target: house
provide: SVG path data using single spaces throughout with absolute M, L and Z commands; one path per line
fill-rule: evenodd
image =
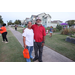
M 29 18 L 24 19 L 26 20 L 21 20 L 21 24 L 23 25 L 28 24 L 26 23 L 32 19 Z
M 36 19 L 38 16 L 37 15 L 33 15 L 32 14 L 31 19 L 32 24 L 35 24 L 36 20 Z
M 24 25 L 24 21 L 26 20 L 20 20 L 22 25 Z
M 43 13 L 36 15 L 32 15 L 30 19 L 31 19 L 32 24 L 35 24 L 37 16 L 38 17 L 42 18 L 41 19 L 41 24 L 45 27 L 50 27 L 51 21 L 51 16 L 50 15 L 45 13 Z
M 44 27 L 50 27 L 51 25 L 50 26 L 51 22 L 51 16 L 50 15 L 45 13 L 41 13 L 41 14 L 36 15 L 41 18 L 42 21 L 41 22 Z
M 31 21 L 31 18 L 26 18 L 24 23 L 27 24 L 28 21 Z
M 51 26 L 54 28 L 56 28 L 56 26 L 62 24 L 60 23 L 64 23 L 62 21 L 58 20 L 53 20 L 55 21 L 51 21 Z

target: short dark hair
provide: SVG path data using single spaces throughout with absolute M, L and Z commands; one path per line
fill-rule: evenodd
M 30 21 L 28 21 L 27 24 L 30 22 L 33 23 Z
M 6 26 L 5 22 L 2 26 Z

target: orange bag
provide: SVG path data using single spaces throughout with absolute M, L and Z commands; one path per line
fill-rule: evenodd
M 28 49 L 24 49 L 23 52 L 23 54 L 24 58 L 30 59 L 28 58 L 30 58 Z

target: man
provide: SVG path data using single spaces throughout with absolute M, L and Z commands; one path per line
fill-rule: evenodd
M 41 23 L 41 19 L 38 17 L 37 16 L 36 22 L 33 26 L 32 24 L 32 28 L 34 32 L 34 41 L 35 39 L 34 45 L 35 57 L 33 60 L 34 61 L 39 60 L 37 61 L 42 62 L 42 57 L 43 47 L 45 42 L 45 38 L 46 34 L 45 29 L 42 25 Z M 39 50 L 39 54 L 38 56 L 38 52 Z

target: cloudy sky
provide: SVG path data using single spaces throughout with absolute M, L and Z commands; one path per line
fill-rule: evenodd
M 24 20 L 26 18 L 30 18 L 32 14 L 33 15 L 37 15 L 41 13 L 44 13 L 44 12 L 0 12 L 1 17 L 2 15 L 3 20 L 5 23 L 10 20 L 14 21 L 13 22 L 17 19 Z M 75 12 L 45 12 L 47 14 L 48 14 L 53 18 L 50 20 L 54 21 L 52 20 L 60 20 L 64 22 L 68 20 L 73 20 L 71 19 L 75 20 Z

